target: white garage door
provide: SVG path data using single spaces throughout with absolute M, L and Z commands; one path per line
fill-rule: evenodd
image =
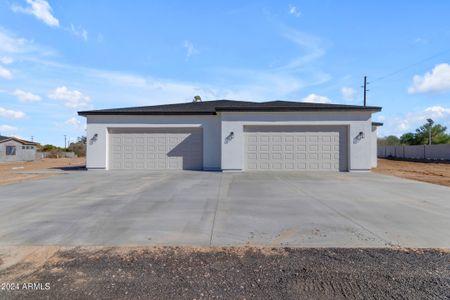
M 246 170 L 328 170 L 343 171 L 347 170 L 347 130 L 345 126 L 245 126 L 245 148 Z
M 148 169 L 199 170 L 203 168 L 203 155 L 202 128 L 155 128 L 151 129 L 137 128 L 115 128 L 109 130 L 110 139 L 109 140 L 109 163 L 110 169 Z

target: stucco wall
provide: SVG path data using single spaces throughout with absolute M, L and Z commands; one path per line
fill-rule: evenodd
M 220 169 L 220 155 L 221 151 L 220 146 L 220 118 L 214 115 L 196 116 L 148 116 L 144 115 L 140 116 L 103 116 L 96 115 L 87 117 L 87 169 L 103 169 L 108 168 L 108 128 L 135 127 L 203 127 L 203 162 L 205 170 L 216 170 Z M 91 139 L 97 134 L 96 140 Z
M 244 167 L 244 125 L 307 125 L 311 126 L 324 125 L 347 125 L 349 129 L 349 171 L 368 170 L 372 167 L 371 153 L 372 149 L 371 141 L 372 137 L 371 114 L 366 112 L 340 112 L 336 113 L 330 112 L 312 112 L 292 113 L 288 112 L 276 113 L 246 113 L 227 112 L 221 113 L 222 123 L 222 156 L 221 158 L 223 170 L 242 170 Z M 226 143 L 225 138 L 232 132 L 235 134 L 232 140 Z M 365 133 L 365 138 L 356 140 L 356 136 L 361 132 Z
M 35 160 L 36 152 L 36 147 L 34 146 L 28 146 L 28 147 L 32 147 L 34 149 L 22 149 L 22 144 L 16 141 L 12 140 L 11 141 L 3 142 L 0 143 L 0 162 L 17 161 L 31 161 Z M 16 146 L 16 155 L 6 155 L 6 147 L 7 145 L 14 146 Z M 27 147 L 26 145 L 24 146 Z
M 95 115 L 87 117 L 87 168 L 93 169 L 98 168 L 103 169 L 108 168 L 108 128 L 133 127 L 180 127 L 201 126 L 203 130 L 203 155 L 204 169 L 244 170 L 244 125 L 306 125 L 310 126 L 325 125 L 345 125 L 348 129 L 348 150 L 349 154 L 348 167 L 349 171 L 362 170 L 369 170 L 373 165 L 373 145 L 372 140 L 374 135 L 372 131 L 371 120 L 371 114 L 367 112 L 312 112 L 292 113 L 288 112 L 276 113 L 245 113 L 225 112 L 217 115 L 189 116 L 182 115 L 178 116 L 106 116 Z M 232 131 L 234 134 L 233 139 L 226 142 L 226 138 Z M 361 139 L 355 139 L 360 132 L 364 132 L 365 138 Z M 93 139 L 96 133 L 98 138 Z
M 377 144 L 377 140 L 378 136 L 377 135 L 377 131 L 378 127 L 376 126 L 372 126 L 371 137 L 371 161 L 372 165 L 371 166 L 372 168 L 376 168 L 377 166 L 377 160 L 378 152 L 377 148 L 378 148 Z

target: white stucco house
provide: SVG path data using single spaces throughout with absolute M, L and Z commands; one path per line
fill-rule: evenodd
M 32 161 L 36 160 L 36 149 L 37 143 L 20 139 L 14 137 L 0 136 L 0 162 Z
M 87 117 L 87 169 L 173 169 L 239 171 L 276 170 L 309 170 L 358 171 L 369 170 L 377 164 L 377 127 L 383 124 L 372 122 L 372 114 L 381 111 L 381 107 L 332 104 L 325 104 L 285 101 L 256 102 L 224 100 L 195 102 L 139 107 L 80 111 L 79 115 Z

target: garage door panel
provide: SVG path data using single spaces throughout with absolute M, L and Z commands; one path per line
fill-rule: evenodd
M 145 169 L 145 161 L 136 161 L 135 164 L 135 168 L 138 169 Z
M 309 169 L 313 169 L 317 170 L 319 168 L 317 163 L 309 163 Z
M 245 126 L 244 129 L 245 134 L 246 168 L 254 170 L 347 170 L 347 131 L 345 126 Z
M 271 148 L 272 151 L 281 151 L 282 149 L 282 145 L 272 145 Z M 274 140 L 273 142 L 275 142 Z
M 112 168 L 116 169 L 120 169 L 123 168 L 123 165 L 121 161 L 115 160 L 117 161 L 113 161 L 112 166 Z
M 109 148 L 110 168 L 115 169 L 187 169 L 197 170 L 203 168 L 203 149 L 202 128 L 116 128 L 110 130 L 110 144 Z
M 134 169 L 134 163 L 131 161 L 124 161 L 124 168 L 127 169 Z
M 294 151 L 294 146 L 292 145 L 284 145 L 284 151 L 289 151 L 290 152 Z
M 268 144 L 270 139 L 269 136 L 262 136 L 259 138 L 259 142 L 262 144 Z
M 285 163 L 285 169 L 292 170 L 296 169 L 294 167 L 294 163 Z
M 284 138 L 284 142 L 287 143 L 293 143 L 294 141 L 294 137 L 292 136 L 287 136 Z
M 322 153 L 322 160 L 332 160 L 332 158 L 331 153 Z

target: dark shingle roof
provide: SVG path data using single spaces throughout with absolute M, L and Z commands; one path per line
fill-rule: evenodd
M 211 101 L 195 102 L 149 106 L 119 108 L 84 111 L 77 112 L 81 116 L 91 115 L 188 115 L 213 114 L 224 111 L 267 112 L 281 112 L 306 111 L 381 111 L 381 107 L 370 106 L 364 107 L 365 106 L 334 104 L 312 103 L 303 102 L 285 101 L 255 102 L 228 100 L 215 100 Z
M 5 141 L 14 140 L 25 145 L 37 145 L 37 143 L 20 139 L 19 139 L 15 137 L 11 137 L 1 136 L 0 134 L 0 143 Z

